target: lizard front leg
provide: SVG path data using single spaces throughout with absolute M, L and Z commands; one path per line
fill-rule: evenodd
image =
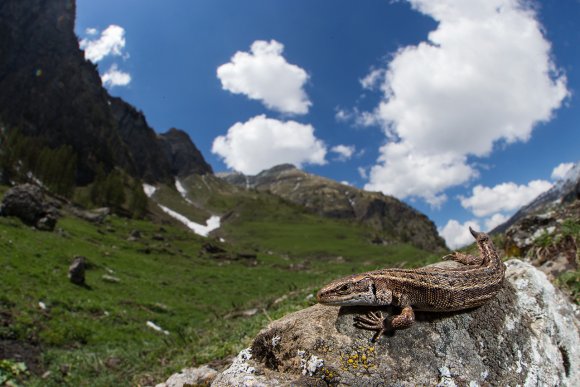
M 411 326 L 415 320 L 414 312 L 411 306 L 405 306 L 402 310 L 400 314 L 391 319 L 388 317 L 383 317 L 382 312 L 369 312 L 365 317 L 359 316 L 355 316 L 355 326 L 358 328 L 377 331 L 372 339 L 373 342 L 377 340 L 381 335 L 387 331 L 392 330 L 405 329 Z

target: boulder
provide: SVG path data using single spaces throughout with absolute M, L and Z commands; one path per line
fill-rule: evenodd
M 179 373 L 172 375 L 166 382 L 155 385 L 157 387 L 176 387 L 199 386 L 209 386 L 212 381 L 217 375 L 217 371 L 207 365 L 200 366 L 202 367 L 184 369 Z
M 68 277 L 70 281 L 74 284 L 79 285 L 85 285 L 86 258 L 82 256 L 75 257 L 68 270 Z
M 0 206 L 0 216 L 14 216 L 22 220 L 23 223 L 44 231 L 53 231 L 55 227 L 58 217 L 58 209 L 46 199 L 40 187 L 30 184 L 22 184 L 14 187 L 7 191 Z
M 580 326 L 577 307 L 571 304 L 562 293 L 551 284 L 543 273 L 527 263 L 515 259 L 507 262 L 506 280 L 502 291 L 490 302 L 476 309 L 449 313 L 416 313 L 417 322 L 409 328 L 383 336 L 373 343 L 370 339 L 374 332 L 354 328 L 353 318 L 374 309 L 393 314 L 392 308 L 340 307 L 316 305 L 273 322 L 256 336 L 251 347 L 241 352 L 231 366 L 216 377 L 211 386 L 313 386 L 342 385 L 346 386 L 483 385 L 544 385 L 573 386 L 580 380 Z

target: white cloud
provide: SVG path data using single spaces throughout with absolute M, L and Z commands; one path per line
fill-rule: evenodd
M 356 149 L 354 145 L 349 146 L 345 145 L 338 145 L 331 148 L 331 152 L 333 152 L 337 154 L 337 160 L 340 161 L 345 161 L 351 158 L 354 153 Z
M 575 164 L 573 163 L 562 163 L 553 169 L 551 176 L 552 179 L 555 180 L 563 179 L 569 171 L 573 168 Z
M 251 45 L 251 52 L 236 52 L 229 63 L 223 64 L 217 68 L 217 76 L 222 84 L 222 88 L 236 94 L 245 94 L 248 98 L 262 101 L 266 107 L 283 113 L 306 114 L 311 104 L 303 88 L 309 77 L 305 70 L 296 65 L 288 63 L 282 55 L 284 49 L 284 45 L 274 40 L 269 42 L 258 40 Z
M 357 170 L 361 178 L 365 179 L 369 178 L 368 177 L 367 169 L 364 167 L 358 167 Z
M 373 191 L 380 191 L 398 197 L 421 196 L 434 207 L 441 205 L 447 198 L 445 194 L 441 193 L 447 187 L 459 184 L 477 175 L 476 171 L 466 165 L 464 157 L 451 152 L 427 155 L 413 151 L 409 142 L 391 142 L 381 148 L 380 165 L 372 167 L 370 171 L 370 180 L 365 189 Z
M 356 107 L 351 110 L 342 109 L 337 107 L 335 110 L 336 111 L 335 116 L 336 121 L 342 123 L 353 122 L 355 126 L 360 127 L 366 127 L 373 126 L 379 124 L 377 117 L 374 113 L 363 111 L 361 111 Z
M 117 56 L 127 56 L 123 51 L 126 44 L 124 28 L 116 25 L 111 25 L 101 32 L 100 38 L 90 39 L 85 38 L 80 41 L 80 48 L 85 50 L 85 58 L 95 63 L 99 62 L 105 57 L 110 55 Z M 88 35 L 93 36 L 99 32 L 95 29 L 91 28 L 86 30 Z
M 440 235 L 445 241 L 447 245 L 450 249 L 456 249 L 470 244 L 474 242 L 474 239 L 469 230 L 470 227 L 477 231 L 481 230 L 477 220 L 471 220 L 461 224 L 456 220 L 450 219 L 444 227 L 438 230 Z
M 128 85 L 131 81 L 131 75 L 128 73 L 119 70 L 116 64 L 112 64 L 111 66 L 101 77 L 102 82 L 105 87 L 124 86 Z
M 475 186 L 472 190 L 472 195 L 469 197 L 460 197 L 461 204 L 464 208 L 469 210 L 479 217 L 485 216 L 502 211 L 513 211 L 530 202 L 540 194 L 548 190 L 553 185 L 549 182 L 544 180 L 534 180 L 525 185 L 518 185 L 512 182 L 499 184 L 493 187 L 485 187 L 481 185 Z
M 95 28 L 87 28 L 85 31 L 86 34 L 92 36 L 93 36 L 98 34 L 98 30 Z
M 344 109 L 340 108 L 336 107 L 338 108 L 335 108 L 335 118 L 337 122 L 347 122 L 351 119 L 352 115 L 351 113 Z
M 380 82 L 384 80 L 385 73 L 385 69 L 379 68 L 375 68 L 370 71 L 365 77 L 359 80 L 360 83 L 363 88 L 369 90 L 373 90 L 380 86 Z
M 525 2 L 513 0 L 408 0 L 415 9 L 434 18 L 440 24 L 428 37 L 428 42 L 400 49 L 386 68 L 386 76 L 381 88 L 385 97 L 373 113 L 382 124 L 390 142 L 382 147 L 378 163 L 372 168 L 367 189 L 377 189 L 401 198 L 412 196 L 422 197 L 432 204 L 440 203 L 447 188 L 464 183 L 478 175 L 476 169 L 467 163 L 467 155 L 482 157 L 489 155 L 495 143 L 502 141 L 509 143 L 528 140 L 536 123 L 550 120 L 554 111 L 568 94 L 565 76 L 556 74 L 555 65 L 550 58 L 550 44 L 543 36 L 541 26 Z
M 496 227 L 497 226 L 505 222 L 509 219 L 509 216 L 499 213 L 497 213 L 485 220 L 485 232 L 490 231 Z
M 217 137 L 213 143 L 212 152 L 222 157 L 228 167 L 247 174 L 256 174 L 263 170 L 282 163 L 291 163 L 299 167 L 303 164 L 324 164 L 327 150 L 325 144 L 314 136 L 314 127 L 293 121 L 283 121 L 267 118 L 263 114 L 250 119 L 244 123 L 239 122 L 230 127 L 226 135 Z

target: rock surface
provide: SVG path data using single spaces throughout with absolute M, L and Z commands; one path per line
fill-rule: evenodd
M 225 173 L 218 176 L 231 184 L 246 188 L 270 192 L 294 203 L 302 206 L 320 215 L 328 217 L 347 219 L 360 222 L 370 227 L 378 233 L 377 237 L 371 242 L 378 243 L 407 242 L 429 251 L 441 251 L 445 249 L 445 243 L 438 233 L 435 225 L 423 214 L 397 199 L 377 192 L 368 192 L 322 177 L 306 173 L 289 164 L 285 164 L 266 170 L 255 176 L 248 176 L 238 173 Z
M 218 372 L 206 365 L 200 367 L 184 369 L 179 373 L 172 375 L 166 382 L 155 385 L 157 387 L 176 387 L 199 386 L 209 386 L 210 384 L 216 377 Z
M 563 178 L 556 182 L 552 188 L 541 194 L 529 203 L 524 206 L 505 222 L 499 225 L 491 231 L 491 234 L 503 233 L 509 228 L 529 216 L 545 213 L 554 210 L 563 205 L 567 205 L 576 201 L 580 200 L 580 162 L 578 162 L 566 174 Z
M 68 277 L 71 283 L 81 286 L 85 284 L 86 259 L 86 258 L 82 256 L 75 257 L 68 270 Z
M 580 215 L 580 200 L 576 200 L 570 203 L 563 204 L 554 209 L 542 213 L 526 215 L 510 226 L 505 233 L 504 243 L 503 247 L 506 254 L 510 256 L 524 257 L 541 270 L 547 274 L 550 280 L 554 280 L 564 273 L 578 270 L 578 230 Z
M 44 231 L 53 231 L 55 227 L 58 217 L 58 211 L 45 197 L 40 187 L 29 184 L 22 184 L 14 187 L 7 191 L 0 206 L 0 216 L 15 216 L 22 220 L 23 223 Z
M 334 307 L 317 305 L 289 315 L 272 323 L 256 337 L 250 349 L 242 351 L 230 368 L 218 375 L 211 386 L 322 386 L 333 385 L 358 386 L 471 385 L 574 386 L 580 379 L 580 324 L 575 309 L 558 290 L 553 287 L 544 274 L 528 264 L 518 260 L 507 261 L 506 281 L 503 289 L 494 300 L 479 308 L 469 311 L 449 313 L 417 313 L 417 321 L 411 328 L 380 338 L 376 344 L 369 341 L 373 333 L 353 327 L 353 316 L 369 312 L 370 308 L 354 307 Z M 393 312 L 388 307 L 382 310 Z
M 208 174 L 214 174 L 211 166 L 206 162 L 201 153 L 185 132 L 178 129 L 172 128 L 159 136 L 161 147 L 165 154 L 166 159 L 169 161 L 171 171 L 174 176 L 181 177 L 189 176 L 193 174 L 203 175 Z
M 172 185 L 171 157 L 155 132 L 147 123 L 143 114 L 121 99 L 110 96 L 104 87 L 96 65 L 85 59 L 74 30 L 77 3 L 73 0 L 2 0 L 0 4 L 0 123 L 8 129 L 18 127 L 24 135 L 41 138 L 45 144 L 53 149 L 63 145 L 71 145 L 77 156 L 77 184 L 85 185 L 91 182 L 100 164 L 107 172 L 119 166 L 131 175 L 149 182 L 163 182 Z M 198 157 L 202 168 L 206 168 L 207 164 L 200 153 Z M 192 142 L 185 134 L 186 148 Z

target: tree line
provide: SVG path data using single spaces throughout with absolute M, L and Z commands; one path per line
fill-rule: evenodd
M 75 193 L 77 168 L 77 152 L 69 145 L 65 145 L 55 148 L 48 147 L 41 138 L 23 135 L 19 130 L 12 130 L 0 129 L 0 183 L 7 185 L 14 183 L 31 182 L 42 185 L 53 193 L 72 199 Z M 100 163 L 96 169 L 95 179 L 89 188 L 89 199 L 92 206 L 106 206 L 112 208 L 115 212 L 136 217 L 143 217 L 147 210 L 147 197 L 143 191 L 141 181 L 137 179 L 131 179 L 121 170 L 113 169 L 107 173 Z M 132 183 L 127 184 L 130 179 Z

